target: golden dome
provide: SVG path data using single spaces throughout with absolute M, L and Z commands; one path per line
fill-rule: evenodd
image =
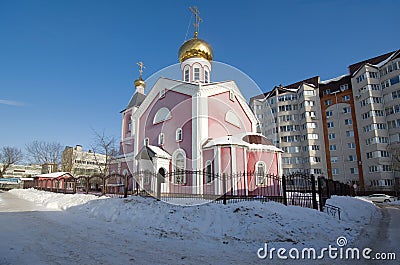
M 140 77 L 138 78 L 140 79 L 135 80 L 134 84 L 135 86 L 136 87 L 143 86 L 144 89 L 146 86 L 146 84 L 144 80 Z
M 187 59 L 195 57 L 200 57 L 205 59 L 211 62 L 213 59 L 213 52 L 211 47 L 206 41 L 199 39 L 198 39 L 195 34 L 195 37 L 183 43 L 179 50 L 178 55 L 180 62 L 182 62 L 186 60 Z

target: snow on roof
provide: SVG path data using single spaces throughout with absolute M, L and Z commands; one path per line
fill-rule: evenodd
M 37 175 L 34 177 L 47 178 L 57 178 L 65 175 L 69 175 L 66 177 L 74 177 L 68 172 L 55 172 L 53 173 L 43 174 Z
M 347 74 L 334 78 L 328 80 L 320 81 L 320 84 L 329 84 L 327 83 L 338 81 L 343 78 L 347 76 L 349 76 L 349 74 Z
M 158 157 L 162 158 L 171 159 L 172 157 L 169 153 L 160 148 L 156 146 L 150 145 L 146 146 L 153 152 L 154 152 L 155 156 Z
M 391 60 L 396 54 L 396 52 L 395 52 L 386 59 L 375 65 L 373 66 L 379 67 L 377 68 L 381 67 Z
M 236 135 L 233 136 L 229 135 L 210 140 L 204 147 L 205 148 L 209 148 L 214 146 L 223 145 L 234 145 L 243 146 L 248 148 L 252 150 L 264 150 L 276 152 L 283 152 L 282 150 L 278 148 L 273 145 L 262 144 L 250 143 L 243 140 L 245 136 L 259 136 L 264 138 L 266 137 L 261 134 L 257 133 L 245 133 Z

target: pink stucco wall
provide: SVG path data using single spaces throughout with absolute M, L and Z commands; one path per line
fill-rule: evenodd
M 243 109 L 236 98 L 234 102 L 229 99 L 229 92 L 226 92 L 209 97 L 208 102 L 208 112 L 209 120 L 208 124 L 209 126 L 208 131 L 209 137 L 214 138 L 221 137 L 227 135 L 231 135 L 243 133 L 248 132 L 252 132 L 251 120 L 249 118 L 245 113 Z M 225 115 L 230 109 L 236 114 L 239 119 L 241 124 L 241 129 L 225 121 Z
M 139 144 L 139 148 L 143 147 L 144 138 L 148 136 L 150 145 L 158 146 L 158 137 L 161 132 L 163 132 L 165 141 L 163 148 L 172 155 L 175 150 L 179 148 L 185 150 L 188 159 L 191 159 L 192 155 L 192 116 L 191 97 L 187 95 L 178 92 L 167 90 L 165 96 L 161 100 L 157 96 L 149 106 L 149 108 L 143 113 L 139 119 L 140 122 L 139 127 L 139 134 L 138 138 Z M 169 109 L 171 113 L 171 119 L 157 124 L 152 125 L 154 117 L 157 111 L 164 107 Z M 176 141 L 176 128 L 182 128 L 183 132 L 183 140 L 179 142 Z M 191 169 L 191 162 L 188 160 L 186 164 L 188 169 Z

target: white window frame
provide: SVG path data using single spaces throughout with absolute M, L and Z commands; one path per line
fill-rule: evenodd
M 177 128 L 176 133 L 176 140 L 177 142 L 181 142 L 183 139 L 183 132 L 182 128 Z
M 186 172 L 185 174 L 186 168 L 186 154 L 184 150 L 182 149 L 178 149 L 174 152 L 173 157 L 172 163 L 174 174 L 173 184 L 185 184 L 186 182 Z M 183 168 L 178 168 L 176 163 L 177 157 L 180 155 L 184 156 L 183 157 Z M 178 179 L 178 177 L 180 178 L 181 175 L 183 179 Z M 180 175 L 180 171 L 182 172 Z
M 256 185 L 259 186 L 265 186 L 266 184 L 266 170 L 267 168 L 265 162 L 261 161 L 258 161 L 255 165 L 255 169 Z M 264 171 L 263 174 L 260 174 L 259 170 L 259 166 L 262 166 Z
M 198 67 L 194 67 L 193 72 L 193 80 L 196 81 L 200 81 L 200 68 Z
M 187 67 L 184 71 L 184 80 L 185 82 L 189 82 L 190 80 L 190 69 L 188 68 Z
M 212 161 L 208 160 L 207 160 L 205 164 L 205 177 L 206 183 L 210 183 L 213 182 L 214 178 L 213 176 L 213 172 Z M 210 169 L 210 172 L 207 170 Z
M 164 133 L 160 133 L 158 137 L 158 144 L 161 146 L 165 144 L 165 137 Z

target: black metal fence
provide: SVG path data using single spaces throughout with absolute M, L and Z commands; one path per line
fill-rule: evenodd
M 105 176 L 99 175 L 49 179 L 34 179 L 33 188 L 55 192 L 70 193 L 81 193 L 122 197 L 130 195 L 152 196 L 160 200 L 194 199 L 199 200 L 214 201 L 220 203 L 225 203 L 247 200 L 274 201 L 288 205 L 295 205 L 323 211 L 327 199 L 333 195 L 354 196 L 355 192 L 352 186 L 325 178 L 321 176 L 317 178 L 313 175 L 298 173 L 282 176 L 267 174 L 258 174 L 254 172 L 250 172 L 231 174 L 214 174 L 204 171 L 181 171 L 167 172 L 163 174 L 146 171 L 142 171 L 127 175 L 113 174 Z

